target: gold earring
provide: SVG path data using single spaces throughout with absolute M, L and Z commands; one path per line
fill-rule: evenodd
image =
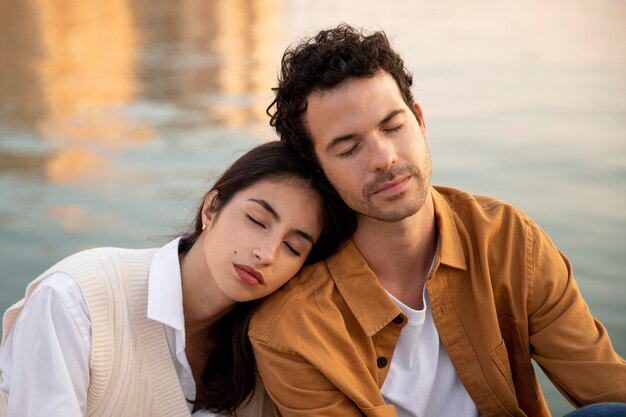
M 205 231 L 207 227 L 206 224 L 203 223 L 202 226 L 202 231 Z

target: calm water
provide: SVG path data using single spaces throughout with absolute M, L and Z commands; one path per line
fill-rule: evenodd
M 551 236 L 573 263 L 579 283 L 593 313 L 607 325 L 617 351 L 626 357 L 626 304 L 624 300 L 626 261 L 626 75 L 626 3 L 620 0 L 490 1 L 451 0 L 442 2 L 408 0 L 374 1 L 231 0 L 160 2 L 141 0 L 0 0 L 0 311 L 22 296 L 24 285 L 59 258 L 83 248 L 105 245 L 143 247 L 159 244 L 185 226 L 208 181 L 245 150 L 273 136 L 264 113 L 283 49 L 298 38 L 342 21 L 387 31 L 415 76 L 415 96 L 424 108 L 434 165 L 434 182 L 502 198 L 527 211 Z M 559 416 L 571 407 L 542 379 L 553 413 Z

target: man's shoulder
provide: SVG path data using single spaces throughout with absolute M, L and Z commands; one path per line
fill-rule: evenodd
M 249 329 L 249 335 L 258 339 L 267 340 L 271 338 L 274 333 L 284 334 L 283 330 L 291 328 L 295 330 L 299 328 L 303 321 L 307 321 L 320 314 L 321 309 L 327 311 L 332 302 L 332 295 L 334 288 L 334 282 L 331 277 L 326 260 L 306 267 L 295 277 L 278 290 L 263 300 L 251 319 Z
M 494 197 L 485 195 L 472 194 L 462 190 L 446 186 L 434 186 L 434 188 L 447 204 L 452 211 L 458 215 L 463 216 L 469 215 L 474 216 L 478 215 L 483 216 L 489 219 L 495 216 L 499 218 L 503 216 L 510 219 L 516 219 L 525 222 L 530 220 L 526 213 L 522 210 L 504 201 Z

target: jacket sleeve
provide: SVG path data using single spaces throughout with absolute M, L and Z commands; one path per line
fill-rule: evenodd
M 289 417 L 313 416 L 318 417 L 356 417 L 364 415 L 375 417 L 396 417 L 395 407 L 391 405 L 385 405 L 374 407 L 358 406 L 342 393 L 340 389 L 312 364 L 302 357 L 292 352 L 285 352 L 272 347 L 264 341 L 251 337 L 252 344 L 258 367 L 267 391 L 270 395 L 274 403 L 276 416 Z
M 532 242 L 527 274 L 530 287 L 529 312 L 529 328 L 532 357 L 537 362 L 560 392 L 575 406 L 607 401 L 626 402 L 626 363 L 614 350 L 605 327 L 593 317 L 579 290 L 574 278 L 572 268 L 568 260 L 556 247 L 542 230 L 531 222 L 531 236 Z

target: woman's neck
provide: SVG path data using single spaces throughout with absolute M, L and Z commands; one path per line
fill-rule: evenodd
M 204 247 L 202 235 L 190 249 L 187 253 L 179 255 L 182 285 L 185 326 L 192 333 L 201 333 L 226 314 L 235 304 L 233 300 L 225 297 L 217 286 L 207 265 L 205 252 L 209 252 Z
M 201 238 L 190 248 L 187 253 L 179 255 L 182 283 L 184 320 L 185 324 L 185 351 L 193 373 L 197 381 L 205 367 L 211 350 L 210 341 L 210 335 L 216 322 L 229 312 L 235 305 L 233 301 L 219 296 L 223 293 L 218 289 L 208 269 Z

